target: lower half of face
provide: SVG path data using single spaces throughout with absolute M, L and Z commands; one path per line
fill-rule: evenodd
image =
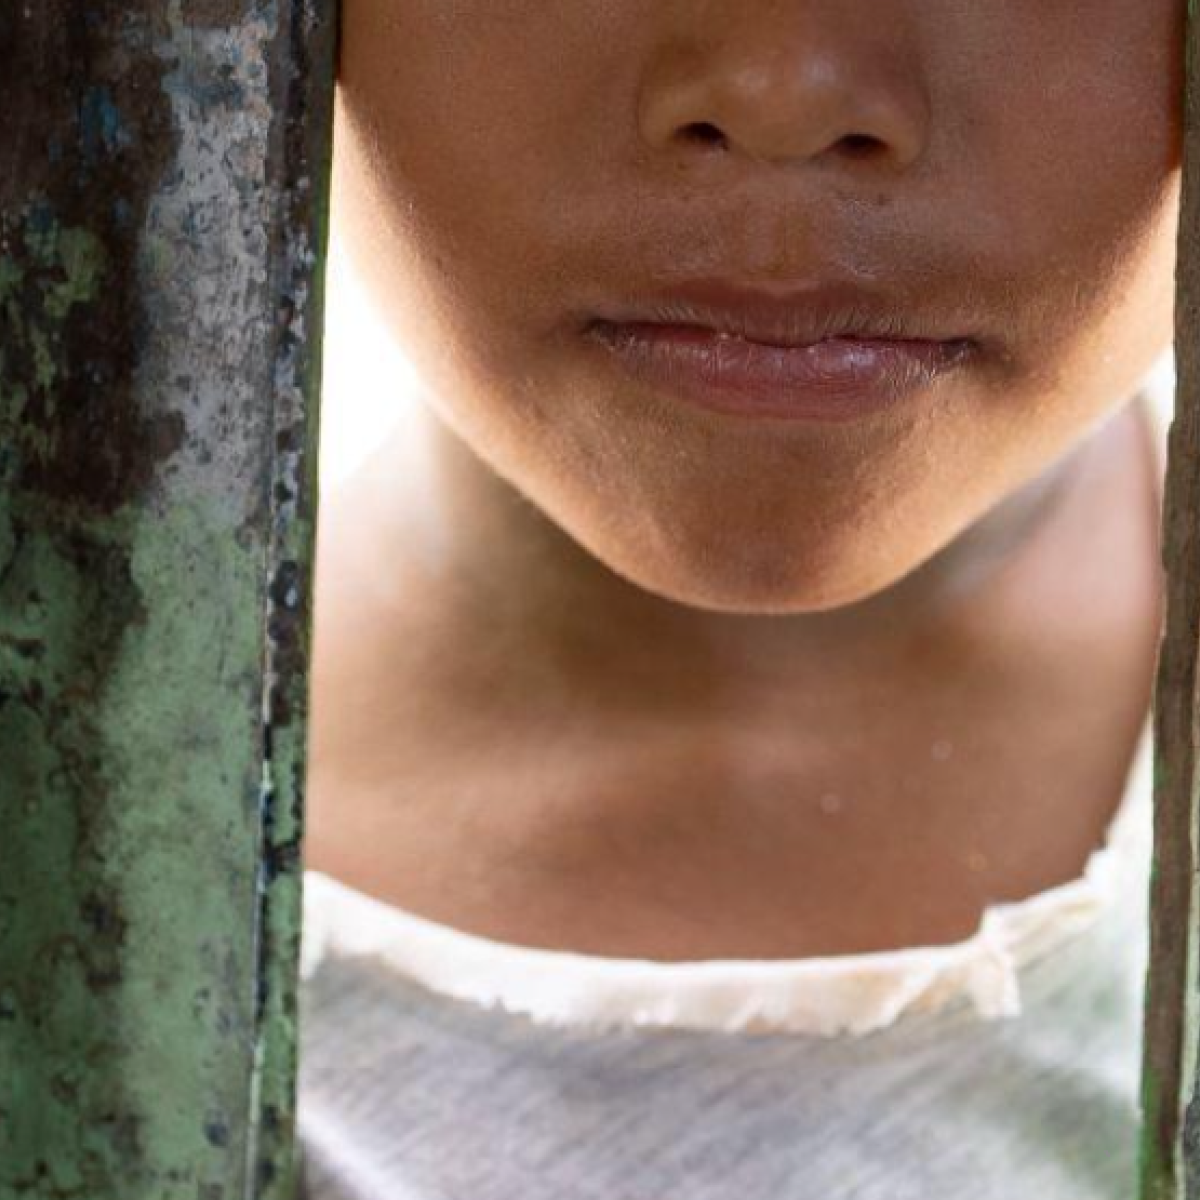
M 1085 16 L 1074 6 L 1022 0 L 984 17 L 953 0 L 872 0 L 870 21 L 846 4 L 709 4 L 701 21 L 675 1 L 546 6 L 539 2 L 347 0 L 344 11 L 335 214 L 383 310 L 450 425 L 493 468 L 613 571 L 654 593 L 698 607 L 745 612 L 810 612 L 858 601 L 900 580 L 1059 458 L 1129 395 L 1170 339 L 1179 139 L 1181 12 L 1176 0 L 1096 0 Z

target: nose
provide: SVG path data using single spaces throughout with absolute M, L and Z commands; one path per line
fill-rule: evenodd
M 867 161 L 898 171 L 919 161 L 928 142 L 930 118 L 928 95 L 918 62 L 890 22 L 866 20 L 857 5 L 845 3 L 772 5 L 775 16 L 739 0 L 739 16 L 710 41 L 676 45 L 656 64 L 641 93 L 639 117 L 642 137 L 654 150 L 690 154 L 732 152 L 758 162 L 784 165 L 832 160 Z

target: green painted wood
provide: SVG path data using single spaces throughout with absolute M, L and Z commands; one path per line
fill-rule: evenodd
M 1197 815 L 1200 811 L 1200 779 L 1197 775 L 1197 749 L 1200 739 L 1197 655 L 1200 648 L 1200 69 L 1200 29 L 1195 0 L 1189 0 L 1188 71 L 1183 202 L 1180 226 L 1176 329 L 1177 395 L 1170 437 L 1163 523 L 1163 563 L 1166 574 L 1166 611 L 1154 702 L 1154 856 L 1151 886 L 1150 960 L 1146 988 L 1142 1089 L 1143 1128 L 1140 1157 L 1140 1200 L 1200 1200 L 1200 1097 L 1196 1092 L 1197 1027 L 1200 1020 L 1197 937 L 1200 921 L 1200 892 L 1197 887 Z
M 0 1199 L 5 1200 L 279 1200 L 292 1193 L 303 749 L 315 487 L 319 337 L 333 79 L 335 0 L 40 0 L 0 5 L 0 633 Z

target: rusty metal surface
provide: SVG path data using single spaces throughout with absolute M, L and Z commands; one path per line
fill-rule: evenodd
M 315 480 L 316 392 L 333 71 L 334 0 L 43 1 L 0 6 L 0 384 L 0 1198 L 104 1200 L 276 1200 L 291 1193 L 304 720 Z

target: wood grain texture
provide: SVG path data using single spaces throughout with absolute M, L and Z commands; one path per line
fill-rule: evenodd
M 1200 1199 L 1200 1106 L 1195 1094 L 1197 1007 L 1197 814 L 1200 809 L 1197 774 L 1197 746 L 1200 742 L 1200 707 L 1197 692 L 1197 655 L 1200 650 L 1200 124 L 1200 83 L 1197 54 L 1200 31 L 1194 5 L 1190 3 L 1184 193 L 1180 227 L 1176 330 L 1177 396 L 1170 438 L 1163 521 L 1163 563 L 1166 574 L 1166 615 L 1154 699 L 1155 775 L 1154 858 L 1151 882 L 1150 959 L 1146 990 L 1142 1091 L 1143 1121 L 1140 1176 L 1141 1200 Z
M 0 458 L 0 1200 L 280 1200 L 294 1190 L 293 1132 L 304 727 L 315 489 L 320 314 L 333 80 L 334 0 L 42 0 L 0 6 Z

